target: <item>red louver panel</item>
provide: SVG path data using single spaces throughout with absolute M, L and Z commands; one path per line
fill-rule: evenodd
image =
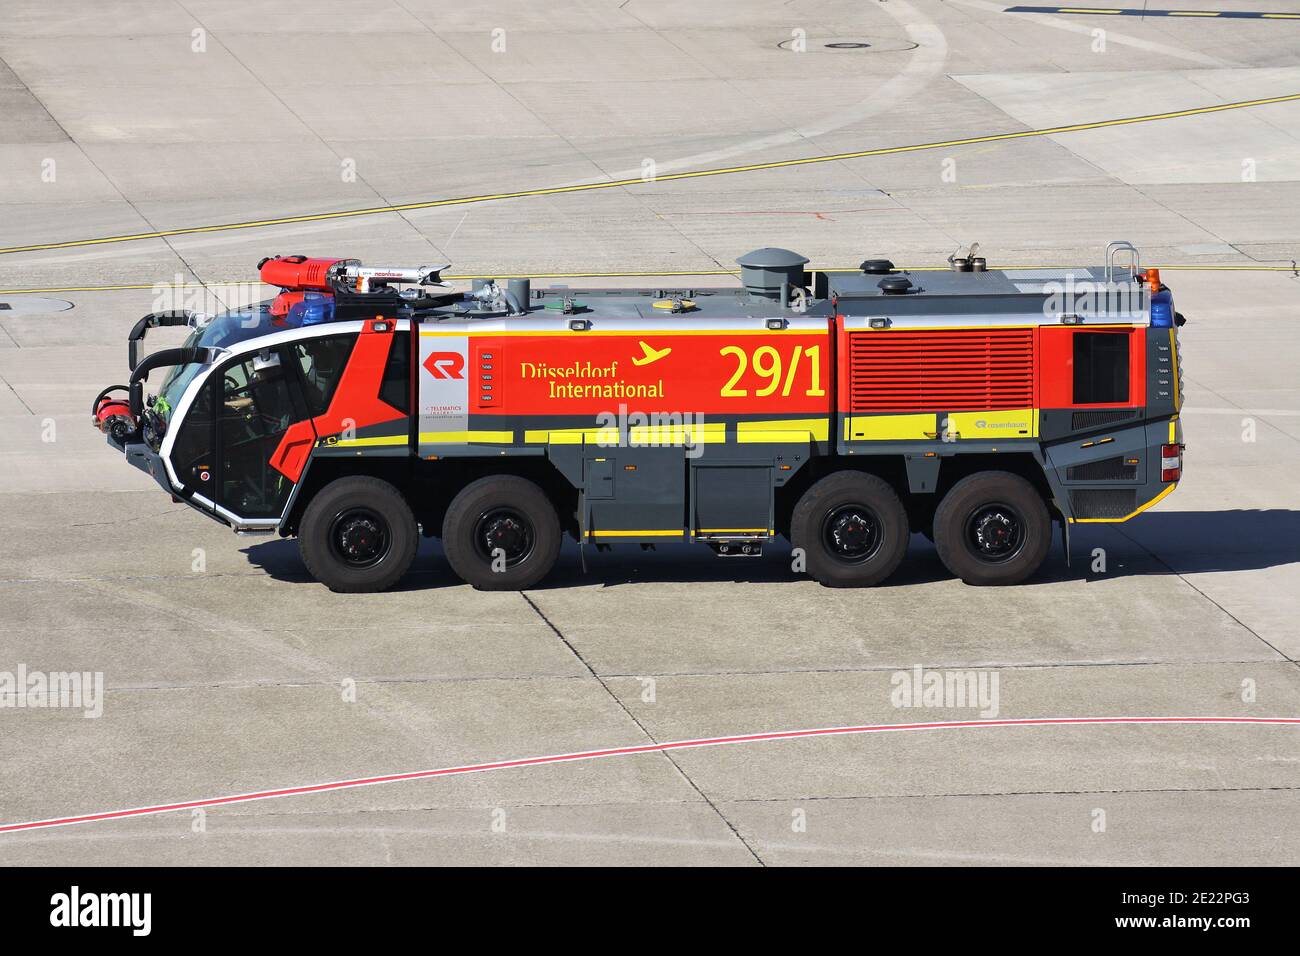
M 1029 408 L 1034 406 L 1034 342 L 1032 329 L 977 329 L 946 331 L 887 330 L 849 333 L 850 405 L 851 412 L 906 411 L 949 411 Z

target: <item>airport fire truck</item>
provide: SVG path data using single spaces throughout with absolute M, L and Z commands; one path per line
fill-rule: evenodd
M 393 585 L 411 566 L 421 536 L 439 536 L 453 572 L 480 589 L 528 589 L 548 575 L 568 534 L 588 556 L 611 547 L 698 541 L 725 557 L 757 556 L 778 535 L 791 541 L 798 566 L 826 586 L 866 586 L 886 580 L 903 559 L 912 532 L 931 537 L 946 568 L 971 585 L 1017 584 L 1041 567 L 1059 522 L 1066 543 L 1076 522 L 1124 522 L 1169 494 L 1180 480 L 1182 461 L 1177 315 L 1169 290 L 1129 243 L 1113 243 L 1097 268 L 989 270 L 977 256 L 954 258 L 946 270 L 907 271 L 875 258 L 852 270 L 813 270 L 799 254 L 770 247 L 740 257 L 740 288 L 542 289 L 526 278 L 478 280 L 459 292 L 441 279 L 444 267 L 380 268 L 347 259 L 283 256 L 262 260 L 259 277 L 281 292 L 265 303 L 211 317 L 181 311 L 147 314 L 128 335 L 130 384 L 104 390 L 93 403 L 94 421 L 113 445 L 175 498 L 237 531 L 295 535 L 308 572 L 337 591 L 377 591 Z M 184 345 L 140 356 L 149 328 L 190 326 Z M 144 396 L 146 378 L 162 369 L 157 395 Z

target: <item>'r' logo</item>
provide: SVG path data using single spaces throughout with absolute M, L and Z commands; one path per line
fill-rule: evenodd
M 424 366 L 434 378 L 443 379 L 464 379 L 463 372 L 466 358 L 458 352 L 434 352 L 423 362 Z

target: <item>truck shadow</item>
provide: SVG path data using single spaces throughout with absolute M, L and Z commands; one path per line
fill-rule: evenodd
M 1026 584 L 1032 585 L 1133 576 L 1260 570 L 1300 562 L 1300 511 L 1272 509 L 1205 512 L 1161 512 L 1146 514 L 1124 524 L 1076 524 L 1071 530 L 1072 562 L 1067 566 L 1058 531 L 1044 568 Z M 761 584 L 806 580 L 791 569 L 790 546 L 782 540 L 770 546 L 760 558 L 717 558 L 702 545 L 660 545 L 652 553 L 627 544 L 605 553 L 587 547 L 585 572 L 577 544 L 566 543 L 555 570 L 536 590 L 649 583 L 727 582 Z M 315 584 L 303 567 L 295 541 L 275 538 L 242 549 L 250 564 L 279 581 Z M 907 558 L 883 587 L 909 586 L 951 579 L 931 543 L 921 535 L 912 535 Z M 424 540 L 413 568 L 393 590 L 415 591 L 464 585 L 450 573 L 438 541 Z M 1104 556 L 1105 572 L 1092 570 Z

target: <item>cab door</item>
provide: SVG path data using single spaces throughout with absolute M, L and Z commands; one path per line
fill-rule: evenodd
M 294 483 L 271 464 L 271 459 L 290 425 L 307 417 L 301 382 L 291 364 L 288 350 L 272 347 L 228 361 L 213 373 L 212 386 L 216 397 L 215 502 L 239 518 L 276 518 L 281 515 Z

